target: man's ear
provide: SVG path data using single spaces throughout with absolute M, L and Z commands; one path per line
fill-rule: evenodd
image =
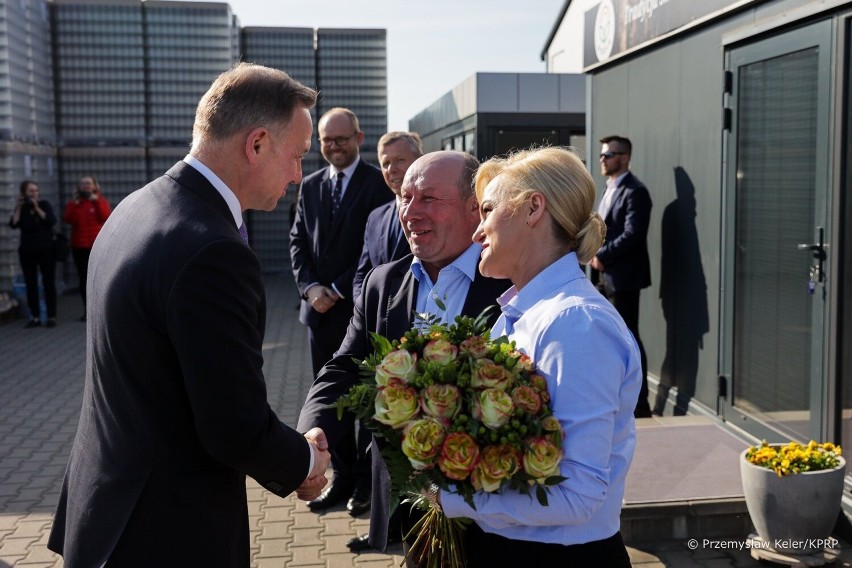
M 268 129 L 264 127 L 259 127 L 250 131 L 247 135 L 245 141 L 245 150 L 246 156 L 250 164 L 255 164 L 262 152 L 266 151 L 271 141 Z

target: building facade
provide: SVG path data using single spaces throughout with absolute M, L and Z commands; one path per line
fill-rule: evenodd
M 189 148 L 196 105 L 214 78 L 240 60 L 255 62 L 284 70 L 305 84 L 323 91 L 313 119 L 332 106 L 347 106 L 360 116 L 367 137 L 364 146 L 367 159 L 375 162 L 375 145 L 387 125 L 386 30 L 287 28 L 243 28 L 227 3 L 155 0 L 0 0 L 0 214 L 7 218 L 16 202 L 19 180 L 33 177 L 60 214 L 81 176 L 95 175 L 112 206 L 184 157 Z M 295 198 L 297 188 L 293 188 L 274 213 L 249 213 L 247 217 L 253 245 L 266 271 L 281 271 L 288 268 L 289 205 Z M 9 290 L 20 271 L 17 259 L 17 234 L 4 223 L 0 228 L 0 290 Z M 308 174 L 322 165 L 317 143 L 302 165 Z M 57 277 L 73 283 L 72 273 Z M 65 271 L 74 271 L 68 262 Z
M 49 9 L 46 1 L 0 0 L 0 216 L 4 220 L 0 225 L 0 290 L 9 291 L 20 270 L 18 260 L 19 231 L 10 229 L 7 222 L 17 202 L 19 184 L 24 179 L 35 179 L 39 182 L 42 197 L 56 207 L 58 203 L 58 172 L 55 140 L 56 136 L 52 76 L 53 64 L 50 37 Z
M 361 129 L 365 134 L 361 149 L 363 159 L 375 164 L 377 160 L 376 148 L 379 139 L 387 130 L 387 64 L 386 29 L 341 29 L 319 28 L 316 35 L 317 85 L 320 92 L 317 110 L 319 116 L 334 107 L 347 107 L 358 116 Z
M 713 416 L 757 438 L 776 441 L 820 439 L 848 445 L 852 438 L 852 304 L 847 297 L 852 283 L 852 204 L 849 198 L 852 121 L 849 74 L 852 43 L 852 2 L 836 0 L 711 1 L 692 3 L 605 1 L 567 2 L 542 55 L 550 68 L 560 68 L 573 30 L 582 30 L 583 71 L 588 74 L 588 152 L 593 156 L 601 137 L 612 134 L 628 135 L 634 145 L 630 169 L 648 185 L 654 205 L 649 236 L 653 287 L 642 295 L 641 330 L 661 404 Z M 597 167 L 591 167 L 600 187 L 605 185 Z
M 426 152 L 441 150 L 457 150 L 469 152 L 481 160 L 536 145 L 567 145 L 585 151 L 585 76 L 578 74 L 515 73 L 477 73 L 458 85 L 409 121 L 409 129 L 420 134 Z

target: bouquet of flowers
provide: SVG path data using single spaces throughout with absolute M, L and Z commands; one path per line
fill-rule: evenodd
M 842 455 L 842 448 L 829 442 L 820 444 L 812 439 L 806 446 L 793 442 L 783 445 L 770 445 L 764 439 L 760 445 L 750 447 L 745 457 L 749 463 L 775 471 L 779 477 L 787 475 L 810 471 L 818 471 L 838 468 L 840 462 L 838 456 Z
M 462 539 L 465 521 L 445 517 L 436 503 L 424 496 L 434 487 L 460 494 L 472 508 L 475 491 L 498 492 L 507 487 L 536 497 L 542 505 L 547 505 L 547 488 L 566 479 L 559 475 L 563 432 L 548 404 L 550 397 L 545 379 L 535 373 L 533 362 L 505 337 L 489 339 L 487 320 L 484 313 L 477 318 L 458 316 L 452 325 L 439 324 L 436 316 L 416 315 L 415 327 L 394 341 L 371 333 L 375 353 L 358 363 L 363 380 L 338 401 L 338 416 L 350 409 L 383 442 L 381 452 L 389 470 L 393 508 L 405 497 L 426 512 L 411 531 L 417 535 L 409 553 L 423 566 L 465 566 Z

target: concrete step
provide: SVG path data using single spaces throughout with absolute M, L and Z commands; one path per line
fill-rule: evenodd
M 693 539 L 723 539 L 744 540 L 753 529 L 743 497 L 726 499 L 698 499 L 685 501 L 633 504 L 625 504 L 622 509 L 621 522 L 621 532 L 624 539 L 628 544 L 640 544 L 644 542 L 677 540 L 683 542 Z

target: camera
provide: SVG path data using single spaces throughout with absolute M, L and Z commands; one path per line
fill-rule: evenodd
M 78 190 L 78 194 L 81 200 L 82 199 L 89 199 L 91 195 L 91 192 L 82 190 Z

